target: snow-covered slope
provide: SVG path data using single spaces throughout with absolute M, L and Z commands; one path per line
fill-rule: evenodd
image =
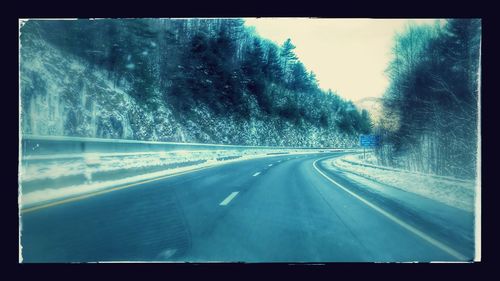
M 476 185 L 475 181 L 468 181 L 438 176 L 388 168 L 369 164 L 367 166 L 362 159 L 363 157 L 362 153 L 357 155 L 350 155 L 332 160 L 331 159 L 327 167 L 335 167 L 340 169 L 375 181 L 384 184 L 412 193 L 420 195 L 466 211 L 472 212 L 474 209 L 474 203 L 475 189 Z M 374 156 L 369 154 L 370 158 Z
M 116 85 L 108 79 L 106 73 L 76 58 L 61 52 L 43 41 L 39 41 L 31 45 L 22 47 L 21 68 L 21 82 L 22 132 L 37 135 L 60 135 L 131 139 L 145 137 L 155 140 L 155 136 L 162 135 L 169 136 L 173 139 L 182 139 L 179 125 L 173 120 L 170 110 L 161 104 L 155 112 L 151 112 L 146 108 L 137 104 L 127 93 L 128 87 L 125 78 Z

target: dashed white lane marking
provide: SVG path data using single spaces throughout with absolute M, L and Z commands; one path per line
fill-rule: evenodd
M 465 260 L 468 258 L 453 249 L 438 241 L 431 237 L 425 233 L 406 223 L 400 219 L 368 201 L 335 181 L 328 176 L 319 169 L 315 164 L 319 161 L 328 158 L 328 157 L 317 160 L 313 162 L 313 166 L 321 175 L 334 184 L 357 199 L 381 214 L 412 233 L 438 248 L 442 250 L 452 256 L 460 260 Z
M 267 165 L 270 167 L 274 165 L 272 164 Z
M 257 176 L 262 172 L 255 172 L 257 173 L 253 174 L 253 177 Z
M 221 206 L 225 206 L 229 204 L 231 200 L 232 200 L 237 196 L 239 192 L 233 192 L 223 200 L 219 205 Z

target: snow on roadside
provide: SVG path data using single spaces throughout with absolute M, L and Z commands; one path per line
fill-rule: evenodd
M 466 211 L 472 212 L 474 209 L 475 181 L 465 181 L 416 173 L 399 170 L 388 170 L 371 165 L 363 165 L 359 160 L 358 155 L 349 155 L 326 161 L 326 167 L 335 167 L 340 169 L 396 188 L 423 196 Z
M 70 197 L 98 191 L 114 187 L 150 179 L 172 175 L 204 168 L 252 159 L 270 157 L 282 156 L 285 154 L 267 154 L 267 151 L 258 153 L 254 152 L 241 155 L 241 157 L 230 159 L 222 159 L 218 160 L 213 158 L 201 163 L 182 167 L 166 169 L 160 171 L 147 173 L 129 177 L 112 180 L 88 182 L 80 184 L 55 188 L 43 188 L 22 194 L 21 203 L 24 207 L 28 207 L 34 205 L 53 200 Z M 151 157 L 147 157 L 140 160 L 136 158 L 134 166 L 142 166 L 151 161 Z M 301 154 L 318 153 L 318 151 L 291 151 L 284 155 Z M 54 165 L 54 169 L 48 169 L 44 172 L 49 174 L 57 169 L 65 170 L 61 165 Z M 86 161 L 93 160 L 98 162 L 96 157 L 89 159 L 87 156 Z M 74 167 L 64 171 L 66 172 L 74 170 Z M 62 172 L 57 175 L 62 176 L 66 173 Z M 203 153 L 204 157 L 211 153 Z M 47 168 L 42 165 L 39 169 Z M 120 162 L 118 159 L 112 162 Z M 193 158 L 187 155 L 187 158 Z M 81 163 L 76 164 L 81 166 Z M 85 169 L 80 172 L 85 172 Z

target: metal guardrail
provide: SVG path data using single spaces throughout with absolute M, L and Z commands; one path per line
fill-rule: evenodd
M 241 150 L 262 149 L 285 150 L 312 150 L 323 149 L 327 150 L 336 148 L 299 147 L 283 147 L 261 146 L 228 145 L 220 144 L 210 144 L 188 143 L 141 141 L 113 139 L 85 138 L 79 137 L 23 135 L 21 139 L 22 156 L 35 155 L 72 154 L 77 153 L 120 153 L 143 152 L 154 152 L 184 150 Z

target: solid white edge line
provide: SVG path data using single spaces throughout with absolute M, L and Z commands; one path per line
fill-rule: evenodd
M 253 174 L 253 177 L 257 176 L 262 172 L 255 172 L 257 173 Z
M 233 192 L 223 200 L 219 205 L 221 206 L 225 206 L 229 204 L 230 202 L 231 201 L 237 196 L 239 192 Z
M 319 169 L 316 165 L 318 161 L 326 159 L 331 157 L 327 157 L 321 158 L 313 162 L 313 166 L 321 175 L 334 184 L 349 194 L 394 222 L 407 230 L 421 238 L 427 242 L 440 249 L 457 259 L 466 261 L 467 257 L 438 241 L 423 232 L 408 224 L 391 214 L 361 197 L 340 184 L 335 181 L 328 176 Z

